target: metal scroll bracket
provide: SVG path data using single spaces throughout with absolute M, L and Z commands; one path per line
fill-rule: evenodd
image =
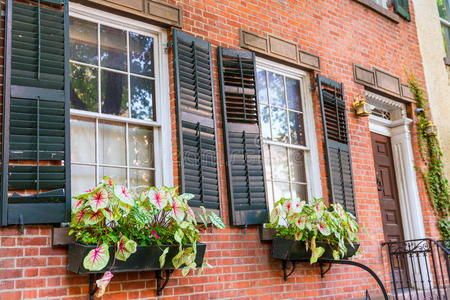
M 167 284 L 170 278 L 170 276 L 173 272 L 175 270 L 157 270 L 156 273 L 156 281 L 157 287 L 156 291 L 158 296 L 160 296 L 161 295 L 163 290 Z M 165 278 L 162 277 L 162 271 L 166 272 L 165 273 Z
M 98 288 L 95 283 L 95 281 L 99 278 L 100 278 L 101 273 L 96 273 L 94 274 L 89 274 L 89 300 L 93 300 L 95 299 L 94 296 L 98 289 Z
M 360 268 L 368 272 L 376 281 L 383 294 L 385 300 L 388 300 L 388 295 L 385 286 L 377 275 L 372 269 L 365 265 L 361 263 L 355 261 L 343 259 L 342 260 L 326 259 L 319 259 L 318 262 L 320 266 L 320 274 L 323 279 L 325 275 L 330 269 L 333 264 L 339 264 L 355 266 Z M 301 260 L 282 260 L 282 263 L 284 279 L 286 282 L 288 278 L 295 270 L 295 267 L 297 263 L 305 262 L 309 262 L 309 259 L 303 259 Z M 289 270 L 288 265 L 288 261 L 291 261 L 292 266 Z M 329 264 L 327 268 L 325 268 L 325 264 Z

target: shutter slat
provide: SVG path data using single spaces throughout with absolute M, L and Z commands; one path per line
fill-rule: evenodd
M 70 184 L 67 179 L 70 178 L 70 155 L 68 130 L 69 100 L 66 88 L 68 81 L 68 60 L 66 56 L 68 44 L 68 1 L 44 0 L 40 2 L 53 3 L 51 7 L 32 0 L 25 3 L 13 0 L 7 2 L 8 7 L 6 19 L 10 21 L 6 33 L 8 58 L 10 63 L 6 65 L 4 84 L 6 88 L 4 111 L 8 116 L 9 123 L 3 130 L 3 142 L 7 153 L 2 158 L 2 168 L 3 206 L 1 218 L 2 225 L 17 224 L 22 220 L 24 224 L 59 223 L 68 221 L 70 213 Z M 26 189 L 27 195 L 21 195 Z
M 326 78 L 319 75 L 317 77 L 324 130 L 327 159 L 328 182 L 331 198 L 331 202 L 340 204 L 348 211 L 354 214 L 356 213 L 355 206 L 354 191 L 350 151 L 348 139 L 348 129 L 343 85 Z
M 226 49 L 219 47 L 218 52 L 221 91 L 224 129 L 229 200 L 231 221 L 233 225 L 244 225 L 261 224 L 267 221 L 268 212 L 266 202 L 266 196 L 260 134 L 258 126 L 258 116 L 255 75 L 255 57 L 253 53 L 245 51 Z M 252 130 L 247 130 L 250 125 Z
M 180 161 L 180 180 L 181 192 L 194 194 L 194 198 L 188 203 L 194 207 L 203 206 L 208 209 L 220 210 L 220 201 L 216 137 L 213 82 L 212 71 L 211 44 L 205 41 L 174 29 L 173 33 L 174 51 L 174 63 L 177 101 L 178 145 Z

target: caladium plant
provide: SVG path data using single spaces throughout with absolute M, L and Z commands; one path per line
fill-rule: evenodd
M 76 241 L 97 246 L 84 258 L 83 265 L 89 271 L 99 271 L 104 269 L 110 260 L 110 249 L 114 249 L 114 263 L 116 259 L 124 261 L 136 252 L 137 246 L 157 245 L 161 247 L 162 254 L 159 260 L 161 269 L 165 264 L 169 245 L 177 244 L 180 252 L 172 259 L 173 267 L 177 268 L 183 268 L 182 274 L 187 275 L 189 271 L 197 267 L 195 261 L 197 250 L 196 243 L 200 241 L 199 230 L 194 212 L 187 203 L 195 196 L 191 194 L 177 195 L 176 188 L 160 187 L 139 187 L 134 194 L 125 187 L 116 185 L 110 178 L 106 177 L 95 187 L 73 197 L 72 217 L 70 234 L 74 236 Z M 221 229 L 225 227 L 220 217 L 213 213 L 207 213 L 203 209 L 203 214 L 199 217 L 203 220 L 209 220 L 211 225 Z M 112 274 L 101 282 L 103 290 L 112 278 Z M 206 221 L 204 226 L 209 226 Z
M 311 249 L 311 253 L 310 264 L 315 263 L 324 254 L 325 250 L 323 247 L 317 246 L 316 242 L 323 242 L 329 244 L 333 250 L 333 258 L 338 259 L 345 256 L 347 252 L 347 245 L 350 244 L 353 248 L 353 244 L 359 242 L 357 234 L 360 228 L 354 216 L 350 213 L 345 211 L 340 204 L 332 204 L 330 209 L 324 204 L 323 199 L 315 199 L 310 203 L 296 199 L 283 198 L 276 202 L 274 207 L 270 215 L 270 223 L 268 227 L 276 229 L 277 235 L 282 238 L 295 240 L 304 242 L 307 248 Z

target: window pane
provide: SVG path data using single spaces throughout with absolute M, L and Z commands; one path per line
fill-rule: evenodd
M 269 72 L 268 75 L 269 84 L 270 104 L 282 107 L 286 106 L 285 102 L 285 98 L 284 83 L 283 76 L 273 73 Z
M 271 158 L 269 147 L 267 144 L 264 144 L 264 162 L 265 174 L 266 180 L 270 180 L 272 179 L 271 174 L 271 166 L 270 162 Z
M 96 68 L 88 67 L 83 66 L 71 63 L 70 66 L 70 79 L 71 89 L 70 94 L 71 108 L 76 109 L 90 111 L 94 112 L 98 112 L 98 72 Z
M 266 75 L 266 71 L 264 70 L 258 70 L 257 73 L 258 94 L 258 96 L 259 103 L 262 103 L 267 104 L 268 102 L 267 90 Z
M 293 79 L 289 78 L 286 78 L 286 85 L 287 95 L 288 107 L 291 109 L 301 111 L 302 109 L 301 105 L 300 86 L 300 81 L 298 80 Z
M 283 109 L 273 107 L 271 108 L 272 130 L 272 139 L 276 141 L 283 142 L 287 143 L 288 141 L 287 115 L 287 111 Z
M 125 165 L 126 161 L 125 130 L 125 125 L 121 124 L 104 121 L 100 120 L 98 124 L 98 135 L 99 143 L 98 147 L 99 151 L 99 163 L 109 164 L 114 165 Z
M 153 65 L 153 38 L 145 36 L 130 32 L 129 34 L 130 56 L 130 72 L 143 75 L 150 76 L 154 76 Z
M 91 64 L 98 65 L 98 43 L 97 24 L 93 23 L 87 21 L 74 18 L 70 18 L 70 55 L 71 59 L 82 62 Z
M 138 119 L 149 120 L 147 119 L 154 120 L 154 81 L 147 79 L 131 76 L 130 77 L 131 101 L 131 117 Z
M 144 170 L 130 169 L 129 173 L 130 175 L 130 186 L 132 187 L 145 186 L 153 186 L 155 185 L 154 178 L 154 171 L 148 170 Z
M 71 138 L 71 160 L 75 162 L 95 163 L 95 122 L 87 119 L 77 118 L 72 117 L 70 122 Z
M 274 201 L 277 201 L 283 197 L 287 198 L 291 198 L 291 192 L 289 183 L 279 182 L 273 182 L 273 187 Z
M 101 167 L 100 167 L 99 171 L 100 177 L 101 178 L 105 177 L 106 176 L 110 177 L 114 182 L 114 183 L 118 185 L 127 186 L 126 171 L 126 169 L 124 168 Z
M 299 198 L 302 200 L 308 201 L 307 200 L 307 192 L 306 185 L 294 184 L 292 184 L 292 192 L 293 198 Z
M 72 164 L 71 169 L 71 185 L 72 195 L 79 194 L 95 186 L 95 166 L 88 166 Z
M 449 5 L 448 0 L 437 0 L 437 2 L 439 13 L 440 18 L 447 19 L 445 20 L 450 20 L 449 14 L 450 14 L 449 10 L 448 12 Z
M 127 52 L 126 31 L 113 28 L 102 25 L 100 25 L 100 47 L 101 45 L 100 54 L 101 66 L 109 68 L 121 70 L 126 71 L 127 67 L 126 63 L 127 57 Z
M 261 117 L 260 115 L 262 130 L 262 134 L 263 138 L 271 139 L 270 119 L 269 108 L 267 105 L 262 105 L 261 104 L 260 109 Z
M 306 182 L 305 168 L 304 161 L 304 155 L 303 151 L 299 150 L 289 149 L 289 160 L 291 176 L 291 181 L 298 182 Z
M 304 130 L 303 119 L 303 115 L 300 113 L 298 113 L 290 111 L 289 114 L 289 120 L 290 132 L 291 144 L 301 145 L 305 145 Z
M 102 70 L 101 73 L 101 97 L 102 113 L 117 115 L 125 117 L 129 116 L 128 115 L 128 93 L 127 76 L 119 73 Z
M 154 167 L 153 136 L 153 129 L 149 128 L 137 126 L 129 126 L 128 143 L 129 141 L 129 164 L 133 166 L 140 167 L 146 167 L 150 168 Z
M 287 149 L 283 147 L 271 145 L 270 147 L 272 167 L 272 175 L 274 180 L 287 181 L 289 180 L 288 159 L 287 156 Z

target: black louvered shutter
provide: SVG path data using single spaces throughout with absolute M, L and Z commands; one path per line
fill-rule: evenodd
M 69 123 L 68 74 L 68 2 L 54 0 L 21 2 L 12 0 L 7 2 L 6 21 L 5 72 L 4 86 L 2 156 L 2 204 L 1 221 L 2 225 L 15 224 L 58 223 L 67 221 L 70 213 L 70 152 Z
M 219 70 L 223 115 L 226 161 L 228 185 L 228 191 L 230 206 L 230 214 L 232 225 L 244 225 L 261 224 L 267 221 L 268 212 L 266 203 L 262 151 L 258 112 L 258 105 L 256 89 L 255 55 L 251 52 L 218 47 Z
M 203 206 L 208 209 L 219 210 L 220 204 L 216 136 L 216 127 L 211 49 L 211 43 L 174 29 L 173 33 L 174 53 L 175 87 L 177 103 L 178 146 L 180 173 L 180 189 L 182 193 L 191 193 L 196 196 L 188 203 L 193 207 Z
M 322 76 L 318 74 L 317 79 L 318 84 L 325 142 L 327 160 L 328 184 L 331 202 L 340 204 L 348 211 L 354 214 L 356 213 L 355 205 L 351 158 L 348 134 L 347 118 L 343 85 Z
M 403 17 L 405 19 L 409 21 L 411 20 L 410 10 L 409 5 L 409 0 L 394 0 L 394 5 L 396 13 Z

